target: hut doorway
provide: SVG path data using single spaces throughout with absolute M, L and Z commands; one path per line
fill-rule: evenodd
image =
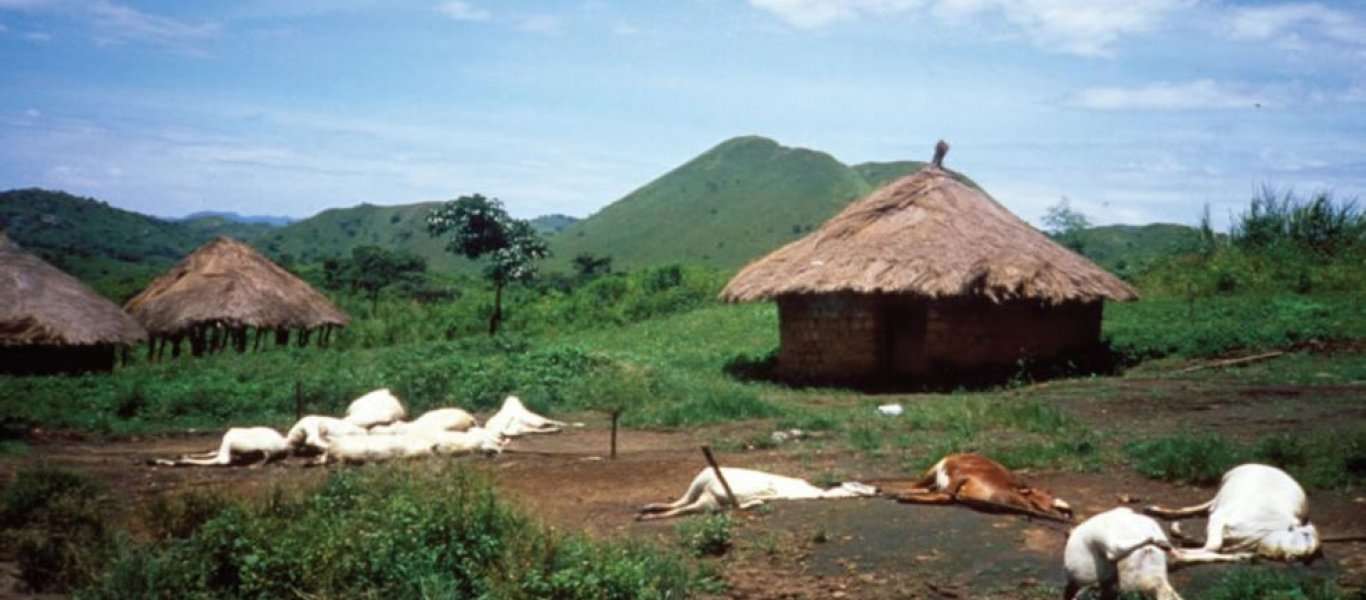
M 913 299 L 892 297 L 884 305 L 881 320 L 884 324 L 883 371 L 897 378 L 922 376 L 928 372 L 929 357 L 926 342 L 928 308 L 927 303 Z

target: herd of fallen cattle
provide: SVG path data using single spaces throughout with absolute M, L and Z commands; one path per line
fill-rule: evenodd
M 1186 508 L 1147 507 L 1142 514 L 1124 506 L 1092 516 L 1070 530 L 1062 559 L 1067 575 L 1066 600 L 1073 600 L 1087 587 L 1097 587 L 1104 599 L 1121 592 L 1136 592 L 1162 600 L 1180 600 L 1167 577 L 1169 565 L 1244 561 L 1256 557 L 1285 561 L 1305 561 L 1320 556 L 1321 543 L 1339 540 L 1321 537 L 1308 518 L 1308 499 L 1302 487 L 1283 470 L 1260 464 L 1244 464 L 1227 472 L 1215 497 L 1206 502 Z M 458 408 L 434 409 L 409 422 L 403 404 L 386 388 L 356 398 L 341 418 L 318 415 L 303 416 L 284 436 L 268 426 L 228 429 L 217 451 L 150 461 L 159 466 L 261 464 L 297 453 L 316 456 L 315 464 L 379 462 L 404 458 L 473 454 L 498 455 L 512 438 L 532 433 L 555 433 L 570 425 L 532 413 L 514 396 L 508 396 L 500 409 L 481 426 L 471 414 Z M 638 520 L 652 520 L 721 509 L 731 504 L 743 510 L 778 499 L 826 499 L 882 496 L 916 504 L 960 504 L 985 511 L 1014 513 L 1071 524 L 1073 517 L 1069 504 L 1046 491 L 1027 485 L 999 463 L 978 454 L 954 454 L 944 457 L 918 480 L 880 480 L 867 483 L 849 482 L 825 490 L 804 480 L 747 469 L 711 466 L 700 471 L 683 495 L 673 502 L 648 504 L 639 509 Z M 1204 543 L 1187 536 L 1175 521 L 1170 529 L 1176 545 L 1153 517 L 1176 521 L 1199 516 L 1208 517 Z

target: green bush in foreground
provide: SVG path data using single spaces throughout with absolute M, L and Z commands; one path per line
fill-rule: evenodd
M 694 556 L 720 556 L 726 553 L 732 545 L 731 520 L 727 513 L 716 513 L 684 521 L 675 526 L 675 531 L 681 546 Z
M 19 472 L 0 497 L 0 545 L 16 550 L 21 579 L 30 590 L 37 592 L 60 592 L 83 584 L 97 576 L 103 548 L 111 537 L 105 526 L 104 512 L 106 503 L 103 487 L 70 471 L 44 467 Z
M 149 544 L 118 543 L 106 575 L 78 595 L 85 598 L 211 598 L 324 597 L 683 598 L 711 584 L 690 562 L 678 555 L 649 545 L 600 543 L 552 532 L 500 501 L 487 479 L 457 466 L 427 465 L 362 468 L 335 473 L 315 492 L 291 496 L 279 493 L 262 503 L 231 502 L 197 527 L 183 528 Z M 188 511 L 207 504 L 194 501 Z
M 1201 600 L 1341 600 L 1350 598 L 1330 581 L 1288 572 L 1282 569 L 1263 567 L 1236 569 L 1225 575 L 1213 586 L 1200 595 Z M 1362 598 L 1361 594 L 1349 597 Z

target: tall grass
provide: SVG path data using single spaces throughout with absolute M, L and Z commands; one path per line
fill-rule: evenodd
M 626 599 L 635 598 L 681 598 L 716 585 L 690 561 L 666 548 L 640 543 L 606 543 L 555 533 L 535 522 L 497 496 L 488 479 L 457 466 L 388 466 L 334 472 L 316 491 L 276 493 L 260 501 L 230 500 L 203 508 L 197 524 L 150 542 L 123 541 L 113 544 L 102 575 L 77 595 L 82 598 L 453 597 Z

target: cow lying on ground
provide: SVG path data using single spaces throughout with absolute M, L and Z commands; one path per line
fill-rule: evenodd
M 923 504 L 961 504 L 991 512 L 1015 512 L 1061 522 L 1070 522 L 1073 514 L 1069 505 L 1046 491 L 1026 485 L 1002 465 L 979 454 L 949 454 L 933 466 L 917 481 L 905 488 L 892 482 L 875 481 L 884 492 L 901 502 Z
M 385 425 L 401 420 L 406 417 L 406 411 L 400 401 L 386 388 L 381 388 L 363 395 L 352 402 L 348 407 L 345 414 L 345 420 L 360 427 L 368 429 L 377 425 Z
M 1086 587 L 1098 586 L 1102 599 L 1115 599 L 1120 592 L 1137 592 L 1158 600 L 1182 600 L 1167 579 L 1167 560 L 1171 545 L 1159 524 L 1151 518 L 1138 514 L 1125 506 L 1093 516 L 1071 531 L 1064 550 L 1064 562 L 1067 578 L 1064 600 L 1075 600 Z
M 1282 470 L 1262 464 L 1245 464 L 1232 469 L 1224 475 L 1218 492 L 1212 500 L 1195 506 L 1174 509 L 1157 506 L 1148 507 L 1145 512 L 1165 519 L 1181 519 L 1209 514 L 1203 548 L 1177 550 L 1176 557 L 1180 562 L 1216 562 L 1248 559 L 1255 555 L 1281 560 L 1294 560 L 1311 558 L 1319 552 L 1321 542 L 1317 529 L 1308 520 L 1308 505 L 1306 493 L 1296 481 Z M 1180 527 L 1173 523 L 1173 533 L 1181 538 Z
M 401 434 L 418 431 L 465 431 L 477 426 L 477 422 L 471 414 L 459 408 L 442 408 L 429 411 L 413 421 L 409 422 L 400 421 L 385 425 L 378 425 L 370 429 L 370 433 L 377 434 Z
M 517 397 L 509 395 L 505 400 L 499 411 L 489 418 L 484 427 L 489 430 L 507 437 L 517 437 L 525 434 L 536 433 L 556 433 L 571 425 L 569 423 L 550 419 L 529 411 Z M 583 426 L 580 422 L 573 426 Z
M 489 455 L 499 454 L 507 440 L 487 430 L 476 427 L 464 432 L 422 430 L 404 434 L 349 436 L 328 438 L 325 452 L 316 460 L 316 464 L 329 464 L 339 462 L 356 464 L 433 456 L 455 456 L 479 452 Z
M 164 466 L 183 466 L 187 465 L 208 466 L 225 466 L 249 463 L 253 467 L 288 456 L 291 448 L 285 437 L 272 428 L 266 427 L 252 427 L 250 428 L 230 428 L 224 435 L 219 448 L 215 451 L 185 455 L 176 460 L 156 459 L 152 464 Z
M 770 500 L 786 499 L 847 498 L 875 496 L 877 492 L 875 488 L 859 483 L 847 482 L 828 490 L 817 487 L 802 479 L 781 476 L 754 470 L 727 467 L 721 469 L 741 509 L 748 509 Z M 716 511 L 728 503 L 726 492 L 711 468 L 707 467 L 697 474 L 684 495 L 674 502 L 647 504 L 640 509 L 636 520 L 650 520 L 667 518 L 705 511 Z
M 301 418 L 288 432 L 285 437 L 291 448 L 298 450 L 307 449 L 319 453 L 326 450 L 325 438 L 353 435 L 363 435 L 367 433 L 366 429 L 345 420 L 327 416 L 317 415 L 309 415 Z

